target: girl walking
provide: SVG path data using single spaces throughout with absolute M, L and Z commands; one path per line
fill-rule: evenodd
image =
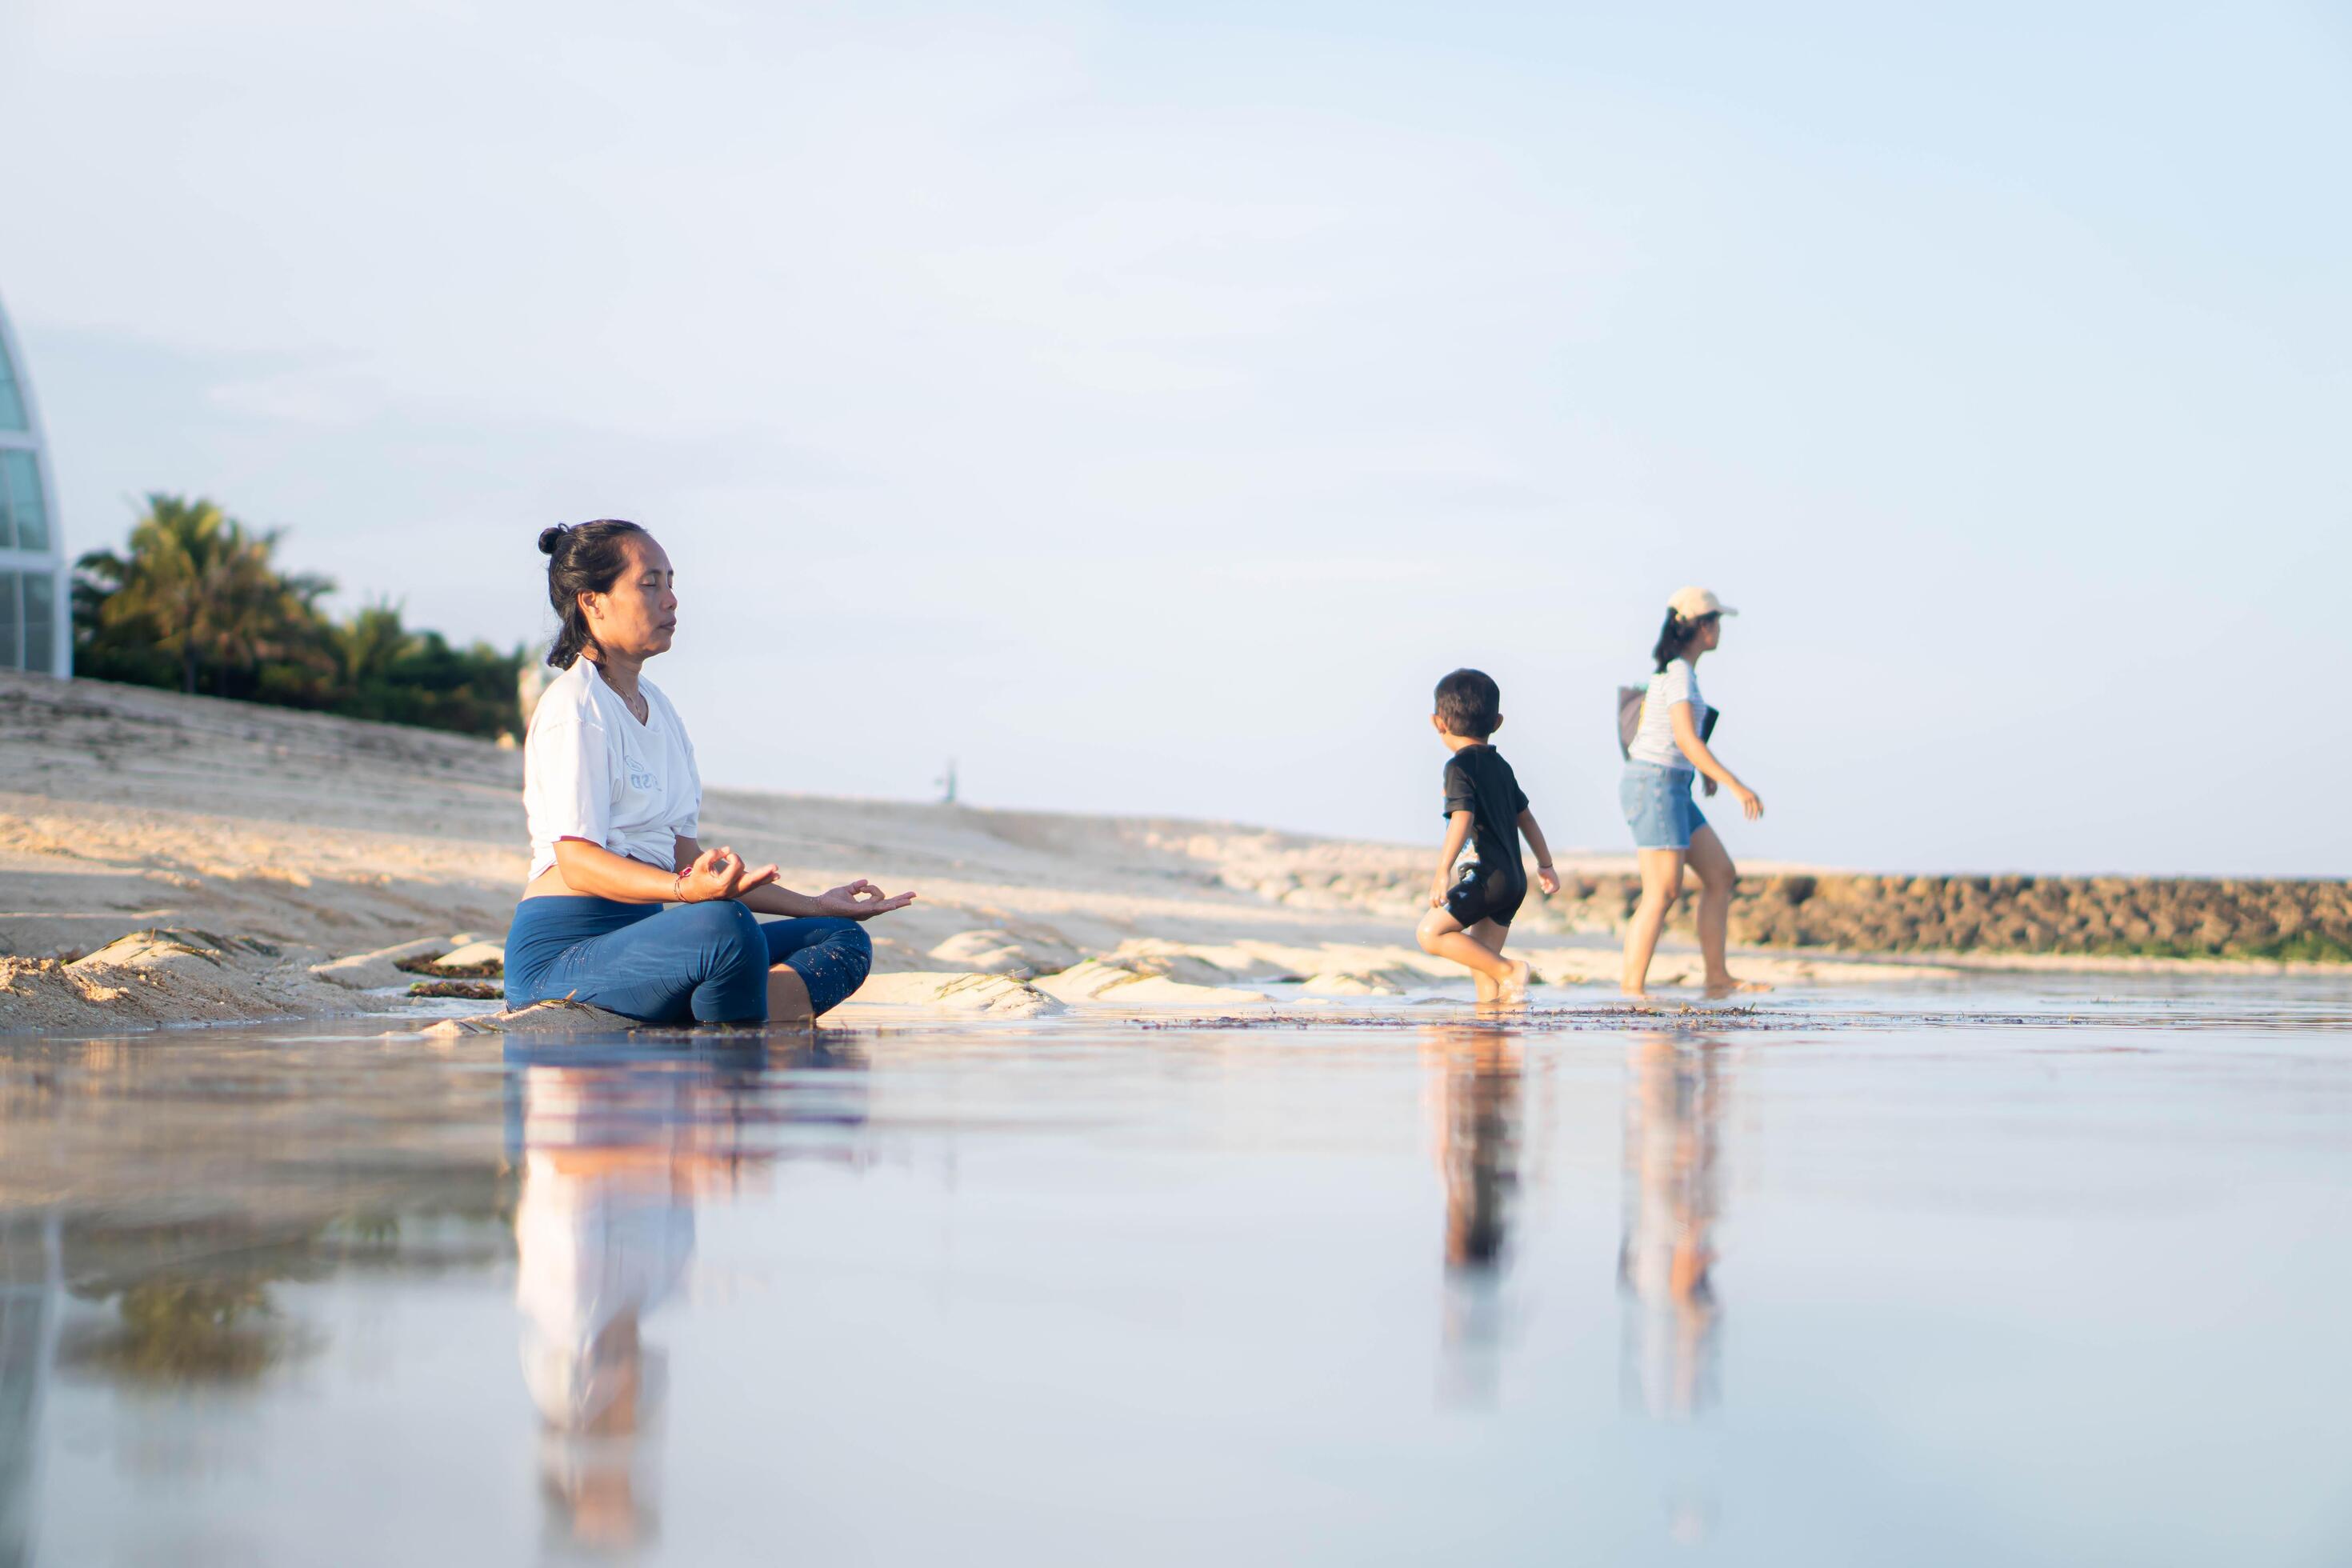
M 1700 885 L 1696 921 L 1708 996 L 1770 989 L 1763 984 L 1738 980 L 1725 963 L 1728 910 L 1737 878 L 1734 863 L 1691 795 L 1701 774 L 1711 795 L 1719 785 L 1730 792 L 1749 821 L 1761 818 L 1763 804 L 1708 748 L 1711 712 L 1699 690 L 1696 660 L 1720 645 L 1722 618 L 1736 614 L 1705 588 L 1685 587 L 1673 595 L 1653 656 L 1657 668 L 1646 692 L 1621 785 L 1621 802 L 1633 833 L 1643 885 L 1642 896 L 1626 934 L 1621 990 L 1631 998 L 1646 998 L 1646 975 L 1664 924 L 1680 891 L 1686 864 Z

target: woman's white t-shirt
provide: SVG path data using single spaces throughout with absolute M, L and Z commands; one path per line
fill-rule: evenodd
M 697 837 L 701 791 L 693 750 L 675 710 L 656 685 L 639 679 L 649 717 L 642 725 L 604 679 L 596 664 L 583 656 L 555 679 L 541 696 L 532 716 L 525 748 L 525 805 L 533 856 L 530 877 L 534 879 L 555 864 L 555 841 L 577 837 L 667 871 L 674 868 L 677 837 Z
M 1678 658 L 1651 679 L 1642 710 L 1639 727 L 1628 751 L 1629 760 L 1685 772 L 1696 772 L 1695 766 L 1675 742 L 1671 711 L 1674 703 L 1686 701 L 1691 705 L 1694 729 L 1703 729 L 1708 708 L 1701 696 L 1692 662 Z

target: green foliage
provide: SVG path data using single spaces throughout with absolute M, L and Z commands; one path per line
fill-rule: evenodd
M 337 625 L 317 607 L 335 585 L 324 576 L 281 574 L 272 559 L 281 532 L 251 532 L 212 502 L 155 493 L 134 525 L 125 552 L 94 551 L 79 560 L 72 597 L 78 674 L 489 737 L 517 726 L 516 683 L 525 652 L 502 653 L 484 643 L 455 648 L 438 632 L 409 630 L 395 605 L 375 602 Z
M 271 563 L 278 533 L 250 533 L 212 502 L 155 494 L 132 530 L 126 554 L 94 551 L 79 561 L 75 594 L 77 663 L 87 674 L 248 697 L 262 668 L 279 665 L 322 674 L 324 623 L 315 605 L 334 584 L 320 576 L 282 574 Z
M 2294 935 L 2247 945 L 2242 951 L 2243 956 L 2288 961 L 2324 963 L 2352 962 L 2352 943 L 2326 932 L 2304 931 Z
M 483 642 L 463 649 L 453 647 L 438 632 L 406 630 L 397 606 L 382 602 L 365 607 L 332 631 L 339 685 L 331 710 L 354 717 L 491 736 L 517 725 L 517 681 L 524 653 L 502 654 Z
M 2080 950 L 2095 956 L 2171 959 L 2221 959 L 2315 963 L 2352 963 L 2352 943 L 2328 931 L 2305 930 L 2285 936 L 2234 937 L 2213 944 L 2158 940 L 2141 942 L 2113 941 L 2085 944 Z
M 267 1273 L 241 1273 L 215 1277 L 173 1273 L 155 1276 L 123 1289 L 117 1307 L 118 1321 L 111 1331 L 89 1332 L 62 1348 L 60 1359 L 70 1365 L 103 1370 L 130 1383 L 160 1386 L 252 1382 L 286 1356 L 295 1342 L 269 1302 Z

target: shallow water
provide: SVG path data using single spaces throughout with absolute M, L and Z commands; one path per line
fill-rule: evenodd
M 825 1033 L 816 1049 L 604 1042 L 441 1048 L 368 1025 L 0 1044 L 0 1563 L 1419 1562 L 2340 1563 L 2351 1556 L 2352 981 L 2098 976 L 1853 991 L 1644 1021 L 1591 1009 L 1496 1027 L 1451 1006 L 1252 1029 L 1072 1022 Z

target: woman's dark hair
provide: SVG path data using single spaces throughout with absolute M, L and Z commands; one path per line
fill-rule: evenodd
M 609 592 L 628 565 L 625 537 L 646 532 L 639 525 L 624 520 L 604 519 L 576 525 L 556 524 L 541 531 L 538 548 L 549 557 L 548 576 L 550 600 L 559 620 L 559 629 L 545 662 L 555 668 L 569 669 L 584 650 L 597 646 L 578 600 L 581 594 Z
M 1671 607 L 1667 612 L 1653 653 L 1656 672 L 1663 673 L 1673 660 L 1681 656 L 1696 635 L 1702 622 L 1715 618 L 1712 615 L 1687 620 Z
M 1434 695 L 1434 710 L 1448 733 L 1465 739 L 1486 740 L 1499 724 L 1499 688 L 1486 673 L 1470 668 L 1453 670 L 1437 684 Z

